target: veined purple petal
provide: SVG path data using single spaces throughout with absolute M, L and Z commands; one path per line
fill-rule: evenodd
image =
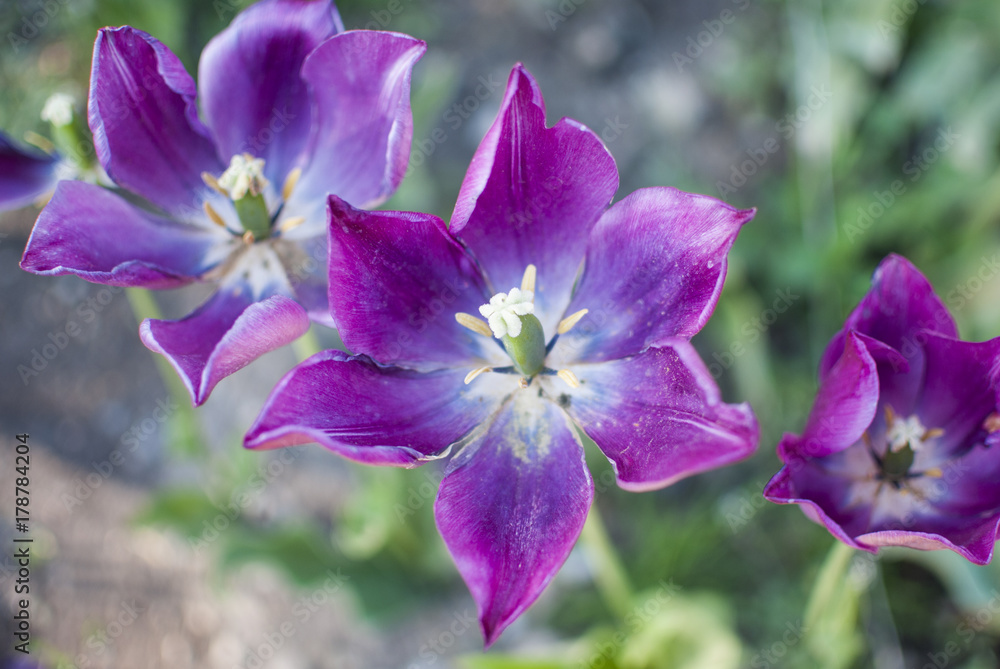
M 300 73 L 305 57 L 324 40 L 336 33 L 340 21 L 330 0 L 264 0 L 249 7 L 238 15 L 229 26 L 210 41 L 201 54 L 198 84 L 207 125 L 213 130 L 223 162 L 234 155 L 246 152 L 265 160 L 265 175 L 280 187 L 290 170 L 303 162 L 312 119 L 311 100 L 307 85 Z
M 219 381 L 249 364 L 264 354 L 292 342 L 308 330 L 309 320 L 305 310 L 293 300 L 282 295 L 272 295 L 260 301 L 254 301 L 249 287 L 238 281 L 224 286 L 200 308 L 182 320 L 172 321 L 147 319 L 140 325 L 140 338 L 149 349 L 165 356 L 179 373 L 196 405 L 203 404 Z
M 499 115 L 476 152 L 462 186 L 450 225 L 451 232 L 463 240 L 481 263 L 493 292 L 505 292 L 520 285 L 527 264 L 536 265 L 535 314 L 550 337 L 569 303 L 571 289 L 584 256 L 590 231 L 618 188 L 617 166 L 595 133 L 574 121 L 565 118 L 551 128 L 545 128 L 545 107 L 536 83 L 520 64 L 513 69 Z
M 36 151 L 22 150 L 13 143 L 7 135 L 0 133 L 0 210 L 14 209 L 30 204 L 53 189 L 56 184 L 56 169 L 59 158 Z
M 875 418 L 879 400 L 879 377 L 877 365 L 861 337 L 853 332 L 849 332 L 842 354 L 826 376 L 822 378 L 818 392 L 801 438 L 796 441 L 796 451 L 793 455 L 779 445 L 779 457 L 786 462 L 793 457 L 813 458 L 844 450 L 860 440 Z
M 478 307 L 488 299 L 478 270 L 466 252 L 449 234 L 441 220 L 431 215 L 404 212 L 364 211 L 354 208 L 335 196 L 330 196 L 330 307 L 344 343 L 350 351 L 367 355 L 385 364 L 404 364 L 411 367 L 465 365 L 468 371 L 485 363 L 476 361 L 503 352 L 494 342 L 459 325 L 454 318 L 457 311 L 479 316 Z
M 952 337 L 958 338 L 957 328 L 950 314 L 922 273 L 906 259 L 896 254 L 890 254 L 880 263 L 873 276 L 871 289 L 849 316 L 843 328 L 831 341 L 824 353 L 820 366 L 820 379 L 824 377 L 840 356 L 847 331 L 852 329 L 878 340 L 897 350 L 912 363 L 912 374 L 918 378 L 923 373 L 916 333 L 921 330 L 928 330 Z
M 98 186 L 78 181 L 60 181 L 49 204 L 41 212 L 30 237 L 21 264 L 22 268 L 32 273 L 48 275 L 74 274 L 89 281 L 111 285 L 168 288 L 188 284 L 211 267 L 209 252 L 227 233 L 197 228 L 154 216 L 138 209 L 116 195 Z
M 713 312 L 726 276 L 727 255 L 742 225 L 751 219 L 755 210 L 738 210 L 714 198 L 690 194 L 671 188 L 648 188 L 634 192 L 610 208 L 597 223 L 590 236 L 584 271 L 567 314 L 588 308 L 589 314 L 557 343 L 558 350 L 567 360 L 595 362 L 633 355 L 673 337 L 690 338 L 702 328 Z
M 876 547 L 887 546 L 903 546 L 921 550 L 950 549 L 975 564 L 984 565 L 990 562 L 996 541 L 1000 514 L 994 514 L 986 518 L 971 517 L 967 516 L 949 518 L 937 517 L 920 520 L 920 530 L 883 530 L 862 535 L 857 538 L 859 543 Z
M 207 129 L 198 121 L 195 84 L 178 58 L 164 45 L 144 32 L 127 26 L 119 28 L 107 28 L 100 30 L 94 47 L 89 105 L 89 120 L 99 160 L 108 174 L 117 184 L 142 196 L 170 213 L 189 217 L 191 212 L 200 212 L 203 191 L 207 188 L 200 176 L 203 170 L 218 175 L 223 168 Z
M 653 347 L 633 357 L 602 363 L 571 366 L 581 384 L 579 388 L 564 390 L 569 413 L 596 443 L 613 464 L 621 487 L 637 491 L 661 488 L 687 476 L 735 462 L 753 454 L 759 440 L 759 428 L 755 417 L 748 404 L 732 405 L 723 403 L 716 384 L 693 348 L 686 340 L 676 339 L 663 348 Z
M 996 374 L 1000 371 L 1000 338 L 980 343 L 968 342 L 929 332 L 922 332 L 920 337 L 925 359 L 925 377 L 920 398 L 915 410 L 925 427 L 944 429 L 944 434 L 936 440 L 935 450 L 943 457 L 954 456 L 967 446 L 976 433 L 982 431 L 985 418 L 998 409 L 1000 382 Z M 995 455 L 1000 461 L 1000 450 Z
M 245 447 L 266 449 L 315 442 L 345 457 L 365 464 L 413 467 L 437 457 L 483 422 L 498 407 L 498 402 L 487 401 L 477 387 L 464 385 L 464 370 L 446 370 L 424 373 L 397 367 L 380 366 L 365 356 L 351 356 L 339 351 L 324 351 L 312 357 L 289 372 L 275 388 L 245 439 Z
M 451 461 L 434 508 L 438 528 L 478 606 L 480 624 L 488 646 L 535 601 L 564 562 L 581 531 L 592 500 L 593 484 L 584 459 L 584 452 L 563 412 L 554 404 L 530 392 L 520 392 L 503 409 L 484 434 L 471 443 Z
M 410 78 L 413 65 L 426 51 L 426 43 L 402 34 L 373 31 L 349 31 L 328 39 L 306 59 L 302 72 L 315 100 L 313 131 L 309 143 L 310 159 L 292 201 L 321 201 L 328 194 L 335 194 L 357 207 L 370 208 L 381 203 L 395 191 L 404 176 L 409 156 L 413 127 L 410 99 Z

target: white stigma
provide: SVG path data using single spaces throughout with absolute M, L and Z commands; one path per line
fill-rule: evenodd
M 73 97 L 65 93 L 53 93 L 46 101 L 40 115 L 42 120 L 50 123 L 54 126 L 59 127 L 68 125 L 72 122 L 74 114 L 74 105 L 75 101 Z
M 897 452 L 909 445 L 912 451 L 917 452 L 924 446 L 924 438 L 928 436 L 928 431 L 923 425 L 917 416 L 913 415 L 905 419 L 897 418 L 891 422 L 887 435 L 890 452 Z
M 489 303 L 479 308 L 480 313 L 487 319 L 494 336 L 499 339 L 506 335 L 515 338 L 521 333 L 522 325 L 519 316 L 530 314 L 534 312 L 533 297 L 533 291 L 523 291 L 516 287 L 511 289 L 509 293 L 498 293 L 491 298 Z
M 243 199 L 248 193 L 258 196 L 269 183 L 262 172 L 266 161 L 259 158 L 254 158 L 249 152 L 232 156 L 230 165 L 218 180 L 219 186 L 229 192 L 230 197 L 234 200 Z

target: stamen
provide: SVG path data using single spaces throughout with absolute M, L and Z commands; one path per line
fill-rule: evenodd
M 250 231 L 246 231 L 242 236 L 242 241 L 248 245 L 252 245 L 256 241 L 254 234 Z
M 943 478 L 943 473 L 941 469 L 936 467 L 925 470 L 922 475 L 934 478 Z
M 74 98 L 66 93 L 53 93 L 46 101 L 40 115 L 42 120 L 50 123 L 56 127 L 66 126 L 72 123 L 74 115 Z
M 202 172 L 201 177 L 204 183 L 217 192 L 228 198 L 230 193 L 222 187 L 214 176 L 207 172 Z
M 300 216 L 287 219 L 283 222 L 281 226 L 281 230 L 286 232 L 291 230 L 299 226 L 307 220 L 305 216 Z
M 485 366 L 474 370 L 468 373 L 463 382 L 467 385 L 469 384 L 482 373 L 491 371 L 491 367 Z
M 536 266 L 529 264 L 526 268 L 522 280 L 520 290 L 524 293 L 530 293 L 531 295 L 530 299 L 533 301 L 537 271 Z
M 987 416 L 983 423 L 982 427 L 990 434 L 1000 431 L 1000 414 L 993 412 Z
M 203 203 L 203 208 L 206 214 L 212 222 L 224 228 L 228 228 L 224 220 L 207 201 Z
M 292 194 L 302 174 L 302 168 L 295 168 L 289 173 L 284 182 L 282 189 L 282 197 L 284 201 L 288 201 Z
M 234 200 L 240 200 L 249 194 L 253 196 L 260 195 L 269 182 L 263 174 L 265 161 L 248 153 L 244 153 L 232 157 L 230 165 L 218 180 L 219 185 L 223 188 L 228 190 L 228 195 Z
M 522 389 L 526 389 L 530 386 L 530 382 L 527 378 L 521 377 L 518 381 L 519 388 Z
M 924 442 L 925 441 L 942 436 L 946 432 L 941 428 L 931 428 L 925 432 L 922 438 Z
M 456 321 L 461 325 L 485 337 L 492 338 L 493 334 L 489 326 L 481 320 L 469 314 L 463 312 L 459 312 L 455 314 Z
M 561 335 L 570 331 L 589 311 L 588 309 L 583 309 L 563 319 L 557 326 L 557 333 Z
M 47 138 L 32 131 L 29 131 L 24 134 L 25 141 L 41 149 L 47 153 L 53 153 L 56 149 L 55 144 Z
M 521 334 L 522 324 L 519 317 L 534 313 L 533 292 L 523 292 L 517 288 L 513 288 L 507 293 L 498 293 L 491 298 L 488 304 L 480 306 L 479 310 L 482 316 L 487 317 L 493 336 L 500 339 L 507 335 L 514 339 Z
M 568 369 L 562 369 L 557 372 L 557 376 L 565 382 L 572 388 L 577 388 L 580 386 L 580 382 L 574 373 Z

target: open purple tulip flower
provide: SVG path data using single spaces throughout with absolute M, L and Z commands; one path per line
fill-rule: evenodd
M 112 285 L 170 288 L 204 280 L 219 284 L 216 294 L 189 316 L 177 321 L 145 320 L 139 334 L 147 347 L 166 356 L 184 379 L 195 405 L 203 403 L 218 382 L 263 354 L 290 342 L 308 330 L 310 318 L 331 325 L 327 303 L 326 194 L 335 193 L 359 207 L 372 207 L 386 200 L 404 177 L 412 134 L 409 90 L 411 67 L 426 49 L 423 42 L 401 34 L 372 31 L 345 31 L 330 0 L 264 0 L 249 7 L 207 45 L 200 59 L 198 89 L 176 56 L 152 36 L 130 27 L 100 30 L 94 49 L 88 117 L 101 165 L 122 193 L 75 181 L 62 181 L 37 221 L 20 266 L 29 271 L 49 275 L 74 274 L 90 281 Z M 195 93 L 200 97 L 203 121 L 199 118 Z
M 987 564 L 993 552 L 1000 516 L 1000 416 L 998 410 L 1000 338 L 976 344 L 959 340 L 954 321 L 923 275 L 903 257 L 891 255 L 876 270 L 871 289 L 830 343 L 821 361 L 819 392 L 802 436 L 786 434 L 777 449 L 784 466 L 765 488 L 765 497 L 774 502 L 799 504 L 809 518 L 824 525 L 836 538 L 855 548 L 875 552 L 881 546 L 905 546 L 926 550 L 948 548 L 977 564 Z
M 711 376 L 688 339 L 701 329 L 714 310 L 726 273 L 728 251 L 753 210 L 738 210 L 712 198 L 665 188 L 641 189 L 608 208 L 619 182 L 615 163 L 594 132 L 568 118 L 547 129 L 542 94 L 531 76 L 519 65 L 512 72 L 499 114 L 475 155 L 462 186 L 449 228 L 434 215 L 360 211 L 337 197 L 330 197 L 330 307 L 344 342 L 356 355 L 326 350 L 290 372 L 275 389 L 245 440 L 249 448 L 271 448 L 313 442 L 361 463 L 411 467 L 452 454 L 435 506 L 438 528 L 475 599 L 487 646 L 533 603 L 564 562 L 581 531 L 593 498 L 593 483 L 585 462 L 582 435 L 591 437 L 613 464 L 620 486 L 637 491 L 661 488 L 681 478 L 743 459 L 757 448 L 758 427 L 750 406 L 725 404 Z

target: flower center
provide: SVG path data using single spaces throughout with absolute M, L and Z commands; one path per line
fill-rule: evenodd
M 912 472 L 911 470 L 917 453 L 925 449 L 930 441 L 944 434 L 943 430 L 937 428 L 927 429 L 916 414 L 902 419 L 896 415 L 890 405 L 885 406 L 886 427 L 886 451 L 880 458 L 869 443 L 869 450 L 880 470 L 879 478 L 891 484 L 898 489 L 909 479 L 926 475 L 930 476 L 941 475 L 937 469 L 920 472 Z M 865 436 L 867 443 L 867 432 Z
M 573 388 L 580 384 L 573 372 L 567 369 L 556 371 L 545 367 L 545 358 L 558 336 L 569 331 L 589 310 L 584 309 L 564 319 L 559 323 L 555 337 L 547 343 L 541 322 L 534 314 L 534 293 L 537 271 L 534 265 L 530 265 L 525 269 L 520 288 L 515 287 L 506 293 L 496 293 L 489 302 L 479 308 L 481 315 L 487 319 L 486 323 L 472 315 L 460 312 L 455 315 L 458 323 L 483 336 L 499 339 L 513 362 L 513 367 L 499 368 L 483 367 L 472 371 L 465 379 L 467 384 L 484 372 L 517 373 L 523 375 L 519 385 L 526 388 L 537 374 L 557 375 Z
M 229 166 L 217 179 L 209 173 L 203 173 L 202 178 L 209 187 L 231 200 L 242 228 L 242 237 L 248 244 L 268 238 L 275 232 L 274 222 L 284 202 L 288 200 L 301 175 L 301 169 L 297 168 L 291 171 L 285 181 L 276 213 L 272 216 L 265 198 L 265 191 L 270 184 L 264 173 L 265 160 L 246 153 L 233 155 Z M 206 202 L 204 206 L 206 213 L 212 221 L 228 229 L 224 219 Z M 286 219 L 280 227 L 281 230 L 288 230 L 304 222 L 304 217 Z

